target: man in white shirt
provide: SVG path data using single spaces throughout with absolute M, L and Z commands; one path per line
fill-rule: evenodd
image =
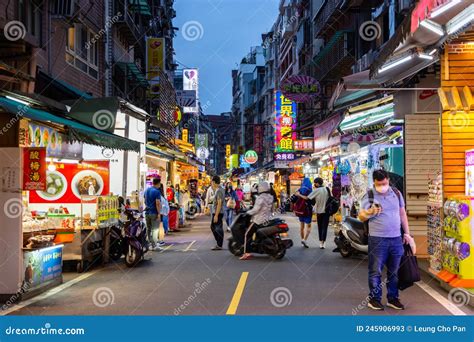
M 326 211 L 326 204 L 328 199 L 330 195 L 330 191 L 328 187 L 323 186 L 324 182 L 323 179 L 318 177 L 314 181 L 314 190 L 308 195 L 308 199 L 312 200 L 314 199 L 315 203 L 314 207 L 314 211 L 317 215 L 318 230 L 320 243 L 320 248 L 323 249 L 325 248 L 325 243 L 327 236 L 327 232 L 329 224 L 330 215 Z

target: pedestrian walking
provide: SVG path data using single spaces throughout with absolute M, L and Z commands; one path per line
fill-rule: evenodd
M 272 195 L 273 199 L 273 207 L 275 211 L 278 207 L 278 198 L 275 190 L 274 189 L 274 184 L 272 183 L 269 184 L 270 190 L 270 194 Z
M 224 234 L 223 228 L 224 206 L 225 192 L 224 188 L 220 184 L 221 181 L 219 176 L 214 176 L 212 179 L 212 187 L 214 192 L 213 205 L 213 215 L 211 215 L 211 230 L 213 234 L 216 241 L 216 246 L 211 250 L 222 250 Z
M 369 292 L 369 298 L 368 307 L 374 310 L 383 310 L 384 307 L 381 302 L 382 294 L 382 272 L 385 266 L 387 270 L 387 306 L 399 310 L 404 310 L 404 305 L 399 301 L 398 280 L 398 272 L 401 259 L 404 253 L 403 243 L 409 243 L 411 238 L 404 200 L 400 192 L 395 188 L 390 187 L 388 173 L 384 170 L 377 170 L 373 172 L 374 189 L 369 190 L 367 194 L 363 197 L 359 217 L 361 221 L 368 222 L 369 232 L 368 250 L 369 258 L 369 270 L 368 274 Z
M 213 202 L 214 196 L 215 194 L 213 189 L 212 186 L 209 186 L 206 192 L 206 197 L 205 201 L 206 205 L 206 213 L 210 214 L 212 217 L 213 211 Z
M 163 196 L 162 195 L 161 204 L 161 211 L 160 211 L 162 227 L 163 229 L 160 228 L 159 234 L 158 236 L 160 245 L 164 244 L 164 236 L 168 234 L 169 228 L 169 218 L 168 216 L 170 212 L 170 208 L 168 200 Z
M 161 201 L 162 195 L 160 190 L 161 186 L 161 179 L 157 177 L 153 179 L 151 187 L 147 188 L 144 194 L 145 210 L 145 220 L 147 228 L 148 237 L 148 241 L 150 245 L 150 250 L 162 249 L 157 246 L 157 242 L 154 237 L 155 232 L 158 230 L 160 223 Z
M 240 183 L 240 181 L 235 191 L 236 195 L 237 198 L 236 203 L 235 213 L 238 214 L 241 210 L 245 208 L 244 201 L 244 192 Z
M 309 248 L 307 241 L 311 232 L 312 218 L 312 207 L 311 202 L 307 197 L 312 191 L 312 187 L 310 179 L 306 177 L 303 179 L 302 184 L 299 190 L 295 193 L 294 200 L 294 210 L 295 214 L 299 217 L 300 225 L 300 231 L 301 243 L 305 248 Z
M 230 231 L 230 227 L 232 224 L 235 212 L 237 197 L 236 193 L 233 189 L 232 185 L 229 181 L 226 185 L 225 192 L 225 199 L 224 203 L 225 207 L 224 213 L 225 211 L 225 219 L 227 226 L 227 231 L 231 232 Z
M 179 210 L 178 211 L 179 225 L 180 227 L 184 227 L 185 223 L 185 213 L 184 198 L 184 194 L 182 190 L 181 192 L 180 185 L 176 183 L 175 190 L 176 199 L 178 206 Z
M 314 189 L 308 197 L 308 199 L 312 200 L 314 204 L 314 211 L 317 217 L 318 232 L 320 244 L 320 249 L 325 249 L 325 242 L 326 242 L 329 223 L 330 217 L 330 213 L 326 212 L 326 205 L 329 198 L 331 194 L 331 191 L 328 187 L 324 186 L 324 180 L 318 177 L 314 181 Z

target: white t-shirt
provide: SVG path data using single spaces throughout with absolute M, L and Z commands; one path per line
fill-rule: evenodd
M 317 214 L 321 214 L 325 213 L 325 209 L 327 201 L 329 197 L 329 195 L 327 187 L 323 186 L 322 187 L 314 188 L 314 190 L 308 195 L 308 199 L 315 199 L 314 212 Z

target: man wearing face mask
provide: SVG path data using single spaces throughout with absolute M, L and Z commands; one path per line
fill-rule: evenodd
M 397 189 L 390 187 L 388 173 L 384 170 L 377 170 L 373 172 L 374 189 L 369 191 L 362 200 L 361 209 L 359 213 L 359 219 L 364 222 L 368 221 L 369 229 L 369 240 L 368 244 L 369 262 L 369 301 L 368 305 L 371 309 L 383 311 L 384 307 L 381 303 L 382 293 L 382 272 L 385 265 L 387 268 L 387 306 L 399 310 L 404 310 L 404 305 L 399 301 L 398 282 L 398 271 L 401 259 L 404 252 L 403 244 L 408 242 L 410 234 L 407 216 L 403 197 Z M 403 236 L 400 228 L 403 227 Z

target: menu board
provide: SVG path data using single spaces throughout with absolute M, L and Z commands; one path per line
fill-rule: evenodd
M 81 203 L 81 196 L 96 196 L 109 194 L 109 161 L 84 161 L 81 163 L 75 164 L 55 163 L 56 170 L 52 171 L 46 171 L 46 191 L 31 191 L 29 194 L 29 203 Z
M 66 142 L 66 137 L 64 134 L 60 133 L 52 128 L 40 125 L 29 123 L 28 128 L 28 132 L 24 136 L 26 139 L 25 146 L 34 147 L 42 147 L 46 148 L 47 157 L 70 159 L 82 159 L 82 143 L 70 143 Z

